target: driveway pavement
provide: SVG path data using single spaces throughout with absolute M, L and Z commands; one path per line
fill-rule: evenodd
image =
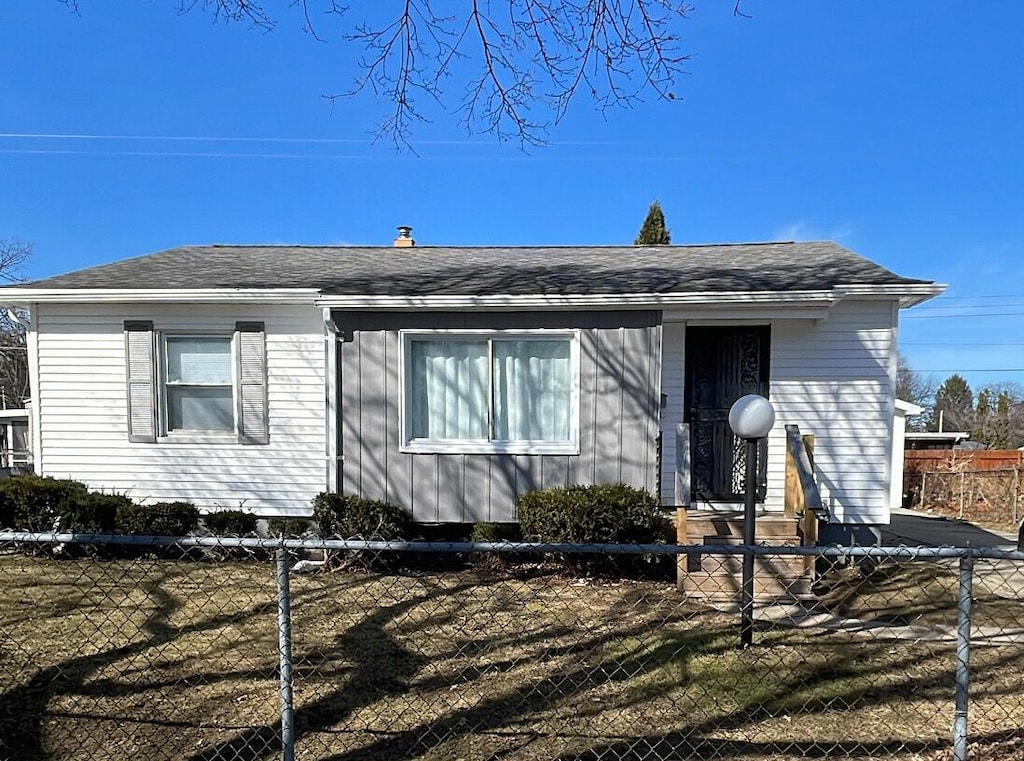
M 891 516 L 891 525 L 882 529 L 882 546 L 935 547 L 942 546 L 988 548 L 1017 550 L 1017 535 L 980 527 L 967 522 L 948 519 L 905 509 L 893 509 Z M 1024 563 L 1012 560 L 977 560 L 975 566 L 975 582 L 998 596 L 1019 601 L 1024 600 Z M 951 568 L 955 561 L 950 561 Z
M 943 546 L 964 547 L 987 547 L 1010 550 L 1017 549 L 1017 535 L 980 527 L 967 522 L 954 520 L 905 509 L 892 509 L 890 526 L 882 527 L 882 546 L 912 546 L 935 547 Z

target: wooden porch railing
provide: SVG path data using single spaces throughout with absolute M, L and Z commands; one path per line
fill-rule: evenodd
M 786 515 L 799 520 L 800 526 L 801 543 L 805 546 L 817 545 L 819 520 L 827 519 L 827 512 L 824 507 L 814 474 L 813 456 L 814 452 L 814 434 L 801 435 L 798 425 L 789 424 L 785 426 L 787 444 L 784 506 Z M 813 565 L 813 558 L 808 557 L 804 560 Z

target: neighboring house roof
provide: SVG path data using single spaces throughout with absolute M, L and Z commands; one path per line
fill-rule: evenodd
M 849 289 L 913 297 L 905 305 L 931 297 L 943 289 L 928 281 L 900 276 L 832 242 L 777 242 L 769 243 L 636 247 L 377 247 L 233 245 L 186 246 L 51 277 L 8 289 L 11 296 L 35 296 L 76 291 L 208 291 L 215 288 L 254 291 L 310 290 L 324 296 L 427 298 L 438 296 L 587 296 L 637 294 L 671 294 L 828 292 Z
M 905 437 L 905 449 L 939 449 L 958 448 L 966 443 L 974 444 L 974 442 L 968 442 L 971 436 L 970 432 L 962 431 L 953 431 L 949 432 L 906 432 Z M 977 445 L 983 447 L 983 443 Z

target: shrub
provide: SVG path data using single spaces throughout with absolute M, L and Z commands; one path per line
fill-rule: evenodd
M 476 542 L 487 542 L 492 543 L 506 541 L 517 541 L 521 539 L 521 532 L 519 524 L 509 523 L 479 522 L 473 525 L 469 541 Z
M 257 519 L 255 515 L 242 510 L 226 510 L 206 514 L 203 518 L 203 524 L 210 533 L 217 536 L 244 536 L 255 535 L 257 527 Z
M 198 510 L 192 503 L 180 502 L 164 502 L 147 505 L 128 504 L 118 507 L 116 515 L 116 528 L 119 533 L 134 535 L 173 536 L 185 536 L 197 528 L 199 520 Z
M 0 529 L 12 529 L 14 525 L 15 505 L 13 498 L 6 492 L 0 491 Z
M 470 542 L 486 542 L 493 543 L 507 541 L 517 541 L 521 539 L 521 532 L 518 524 L 486 522 L 479 522 L 474 524 L 470 535 Z M 478 552 L 472 554 L 471 561 L 478 570 L 487 571 L 496 571 L 506 569 L 517 561 L 521 562 L 526 559 L 537 560 L 532 555 L 527 558 L 520 554 L 511 554 L 488 552 Z
M 286 518 L 272 518 L 267 521 L 267 532 L 270 537 L 276 537 L 295 538 L 302 537 L 311 532 L 313 528 L 312 522 L 306 519 Z
M 5 495 L 3 511 L 7 513 L 5 522 L 10 524 L 10 528 L 23 531 L 52 531 L 56 526 L 58 517 L 69 503 L 85 499 L 88 494 L 86 486 L 76 481 L 29 475 L 9 477 L 0 481 L 0 494 Z
M 314 515 L 323 537 L 356 538 L 388 541 L 404 539 L 408 536 L 411 522 L 409 516 L 402 508 L 387 502 L 334 493 L 321 493 L 313 499 Z
M 114 493 L 89 493 L 83 496 L 68 500 L 60 507 L 59 530 L 80 533 L 112 533 L 116 530 L 118 509 L 135 504 L 126 496 Z
M 658 499 L 646 491 L 621 484 L 609 485 L 576 485 L 532 492 L 521 496 L 517 501 L 517 510 L 523 535 L 526 540 L 553 543 L 601 544 L 606 543 L 654 543 L 663 540 L 665 529 Z M 571 572 L 604 573 L 639 569 L 642 564 L 637 556 L 623 555 L 614 556 L 582 554 L 561 556 L 560 560 Z M 659 563 L 645 557 L 642 562 L 651 567 L 643 569 L 648 572 Z
M 517 510 L 523 535 L 527 540 L 544 542 L 593 544 L 602 543 L 650 543 L 658 541 L 663 535 L 663 520 L 658 499 L 646 491 L 622 484 L 585 486 L 580 485 L 535 491 L 521 496 L 517 501 Z

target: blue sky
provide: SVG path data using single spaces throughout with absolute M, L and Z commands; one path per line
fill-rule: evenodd
M 731 0 L 695 0 L 695 11 L 679 28 L 691 58 L 670 102 L 653 102 L 601 115 L 582 97 L 548 134 L 549 145 L 528 149 L 467 132 L 440 111 L 414 134 L 415 156 L 369 134 L 388 106 L 370 94 L 329 104 L 321 95 L 346 90 L 357 56 L 345 42 L 317 42 L 301 31 L 302 19 L 283 2 L 268 1 L 281 23 L 273 33 L 217 22 L 201 11 L 179 16 L 177 0 L 83 0 L 77 16 L 55 0 L 0 5 L 0 236 L 31 240 L 36 251 L 26 276 L 37 277 L 189 243 L 390 244 L 397 224 L 410 224 L 420 244 L 614 244 L 631 243 L 652 199 L 661 201 L 676 243 L 830 238 L 905 275 L 949 283 L 948 295 L 903 314 L 900 342 L 916 367 L 940 377 L 960 370 L 975 387 L 998 381 L 1024 382 L 1024 260 L 1024 57 L 1018 31 L 1024 27 L 1024 3 L 1002 0 L 969 7 L 954 2 L 743 2 L 750 19 L 733 17 Z

